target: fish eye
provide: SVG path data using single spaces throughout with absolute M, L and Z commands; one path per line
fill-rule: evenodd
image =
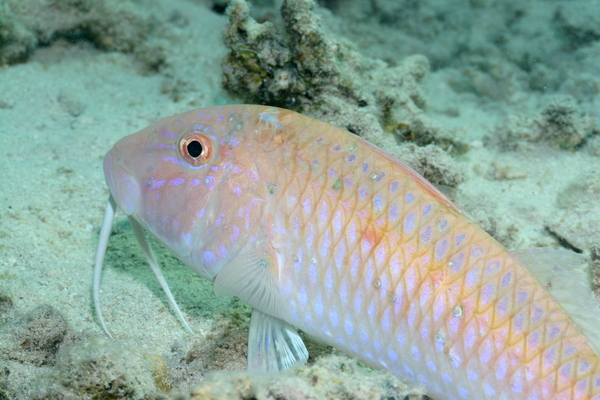
M 212 153 L 212 145 L 209 138 L 201 134 L 193 133 L 182 138 L 179 145 L 180 152 L 185 161 L 194 166 L 199 166 L 205 163 L 210 157 Z

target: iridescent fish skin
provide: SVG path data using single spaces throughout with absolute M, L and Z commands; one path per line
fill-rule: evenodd
M 444 196 L 413 170 L 356 136 L 335 127 L 286 110 L 263 106 L 237 105 L 194 110 L 162 120 L 118 142 L 106 156 L 104 166 L 110 190 L 119 206 L 200 275 L 215 282 L 216 293 L 238 296 L 260 312 L 282 320 L 376 368 L 425 385 L 429 396 L 439 399 L 600 399 L 600 361 L 586 338 L 542 286 L 507 250 L 465 216 Z

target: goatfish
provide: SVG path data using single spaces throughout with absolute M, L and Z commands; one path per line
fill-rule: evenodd
M 213 282 L 216 295 L 235 296 L 252 306 L 248 347 L 248 369 L 262 371 L 278 371 L 306 361 L 309 355 L 297 329 L 372 366 L 424 386 L 428 395 L 439 400 L 474 399 L 600 399 L 598 315 L 587 313 L 597 307 L 584 282 L 571 279 L 578 273 L 570 269 L 579 258 L 554 249 L 510 252 L 462 213 L 450 199 L 410 167 L 352 133 L 285 109 L 254 105 L 229 105 L 195 110 L 165 118 L 136 133 L 119 140 L 104 158 L 104 171 L 110 194 L 102 225 L 94 269 L 93 293 L 96 312 L 102 328 L 110 336 L 100 309 L 99 293 L 101 268 L 116 208 L 126 214 L 138 241 L 175 311 L 185 326 L 189 327 L 169 290 L 144 234 L 144 229 L 201 276 Z

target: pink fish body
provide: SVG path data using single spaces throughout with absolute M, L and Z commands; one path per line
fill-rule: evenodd
M 216 293 L 239 297 L 254 308 L 249 341 L 249 366 L 256 369 L 281 369 L 308 357 L 294 326 L 376 368 L 390 371 L 402 378 L 424 384 L 428 395 L 436 399 L 600 399 L 600 360 L 585 335 L 520 260 L 462 214 L 443 194 L 410 168 L 356 136 L 325 123 L 283 109 L 250 105 L 233 105 L 195 110 L 169 117 L 119 141 L 105 158 L 104 167 L 111 194 L 119 207 L 200 275 L 214 282 Z

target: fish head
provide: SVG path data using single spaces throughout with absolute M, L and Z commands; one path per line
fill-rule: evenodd
M 257 114 L 252 106 L 225 106 L 195 110 L 163 119 L 136 133 L 119 140 L 104 158 L 104 172 L 109 189 L 117 205 L 125 214 L 134 219 L 185 263 L 205 278 L 212 280 L 223 265 L 230 261 L 242 245 L 253 239 L 256 224 L 263 216 L 262 198 L 265 191 L 259 183 L 257 162 L 264 148 L 256 134 Z

